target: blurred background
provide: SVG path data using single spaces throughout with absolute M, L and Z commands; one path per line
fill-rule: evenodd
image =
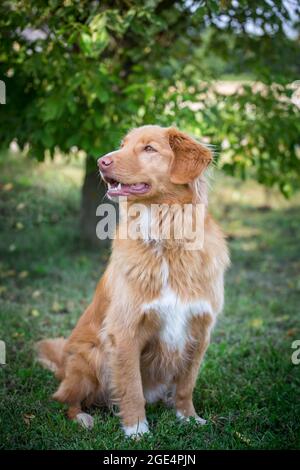
M 154 440 L 133 446 L 173 448 L 273 448 L 300 447 L 299 369 L 290 362 L 292 340 L 300 337 L 299 305 L 300 295 L 300 212 L 300 5 L 298 0 L 216 1 L 123 0 L 108 1 L 66 0 L 4 1 L 0 5 L 0 66 L 1 94 L 0 119 L 0 338 L 7 342 L 7 365 L 0 370 L 3 385 L 0 389 L 2 408 L 0 445 L 11 448 L 123 448 L 130 446 L 119 433 L 117 417 L 99 414 L 98 431 L 85 436 L 64 421 L 63 409 L 48 400 L 56 384 L 50 375 L 33 364 L 32 342 L 42 337 L 67 335 L 90 300 L 97 281 L 107 261 L 110 249 L 95 238 L 96 208 L 104 197 L 104 190 L 96 170 L 96 158 L 116 148 L 124 134 L 131 128 L 145 124 L 174 125 L 215 146 L 216 166 L 211 182 L 211 209 L 226 232 L 230 245 L 233 265 L 227 277 L 225 314 L 218 325 L 195 395 L 196 408 L 211 422 L 204 432 L 192 427 L 185 434 L 172 421 L 170 411 L 150 408 L 150 420 L 158 422 Z

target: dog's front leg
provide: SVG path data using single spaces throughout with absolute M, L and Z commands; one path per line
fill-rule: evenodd
M 195 339 L 187 352 L 187 359 L 186 366 L 176 379 L 176 395 L 175 400 L 176 410 L 176 414 L 179 419 L 187 420 L 191 417 L 195 419 L 199 424 L 206 424 L 205 420 L 197 415 L 193 403 L 193 392 L 195 385 L 200 365 L 204 357 L 205 353 L 210 341 L 210 333 L 213 320 L 210 314 L 203 314 L 193 320 L 191 329 Z
M 115 340 L 112 353 L 112 362 L 111 366 L 112 378 L 113 392 L 119 407 L 123 430 L 128 437 L 135 437 L 148 432 L 148 425 L 145 414 L 145 401 L 143 391 L 140 369 L 140 360 L 141 348 L 138 341 L 128 337 L 121 339 Z

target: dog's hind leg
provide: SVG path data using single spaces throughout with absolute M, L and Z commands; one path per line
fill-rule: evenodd
M 94 424 L 94 420 L 92 416 L 89 414 L 82 411 L 80 404 L 76 405 L 73 405 L 69 407 L 68 412 L 68 416 L 71 420 L 75 421 L 84 428 L 89 430 L 93 428 Z
M 77 374 L 66 378 L 62 381 L 58 389 L 53 396 L 54 399 L 58 401 L 69 405 L 68 414 L 69 418 L 79 423 L 83 427 L 87 429 L 92 429 L 94 422 L 92 416 L 82 411 L 81 404 L 93 395 L 96 386 L 90 379 Z

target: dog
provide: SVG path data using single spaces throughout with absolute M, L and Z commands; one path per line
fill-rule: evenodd
M 212 329 L 223 307 L 224 273 L 229 264 L 229 255 L 224 234 L 207 210 L 207 188 L 205 171 L 213 159 L 211 149 L 176 128 L 151 125 L 134 129 L 124 138 L 119 149 L 99 158 L 98 164 L 101 175 L 108 187 L 107 196 L 124 204 L 127 212 L 137 203 L 143 208 L 140 224 L 141 237 L 120 237 L 123 226 L 122 213 L 113 243 L 111 256 L 106 270 L 99 282 L 92 302 L 85 311 L 68 339 L 61 338 L 41 340 L 38 344 L 38 358 L 43 365 L 53 371 L 60 384 L 53 398 L 68 405 L 68 416 L 86 428 L 93 427 L 93 417 L 83 410 L 94 404 L 117 404 L 125 436 L 140 436 L 149 431 L 144 405 L 160 400 L 173 407 L 179 420 L 192 420 L 205 425 L 205 420 L 196 413 L 193 403 L 193 392 L 199 368 L 209 344 Z M 176 204 L 177 209 L 186 206 L 193 208 L 189 219 L 195 220 L 195 207 L 202 207 L 203 244 L 199 247 L 187 249 L 187 239 L 185 235 L 175 238 L 174 229 L 182 227 L 182 221 L 172 209 Z M 167 214 L 171 211 L 171 235 L 165 238 L 156 232 L 151 238 L 150 228 L 153 223 L 150 206 L 166 207 L 164 214 L 153 215 L 163 233 Z

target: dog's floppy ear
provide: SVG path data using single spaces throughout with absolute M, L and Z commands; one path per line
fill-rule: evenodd
M 191 182 L 197 178 L 206 168 L 212 160 L 212 155 L 211 151 L 184 133 L 175 128 L 168 128 L 168 134 L 169 144 L 174 154 L 174 158 L 171 167 L 171 182 L 177 184 L 186 184 Z

